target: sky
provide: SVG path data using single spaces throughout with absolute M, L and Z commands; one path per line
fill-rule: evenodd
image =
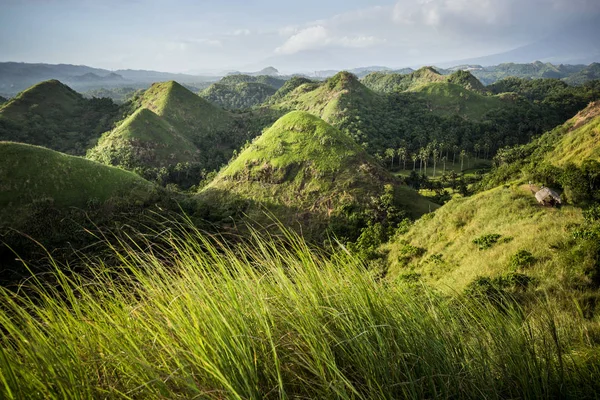
M 596 17 L 600 25 L 600 0 L 307 0 L 297 1 L 275 0 L 78 0 L 0 0 L 0 61 L 14 61 L 77 64 L 109 69 L 141 69 L 190 73 L 218 73 L 231 70 L 252 71 L 271 65 L 283 72 L 294 72 L 382 65 L 397 68 L 470 58 L 503 52 L 543 39 L 562 27 L 575 26 L 581 21 Z

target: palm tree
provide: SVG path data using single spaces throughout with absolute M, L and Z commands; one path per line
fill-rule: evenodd
M 416 169 L 416 162 L 418 158 L 418 155 L 415 153 L 414 152 L 411 156 L 411 158 L 413 162 L 413 171 L 417 170 Z
M 405 171 L 406 167 L 406 159 L 407 151 L 405 147 L 401 147 L 397 149 L 397 154 L 399 158 L 403 163 L 403 168 Z
M 386 157 L 391 159 L 391 166 L 393 169 L 394 162 L 394 158 L 396 153 L 394 149 L 393 148 L 389 148 L 385 150 L 385 155 Z
M 439 154 L 439 152 L 437 148 L 434 148 L 432 153 L 433 157 L 433 165 L 434 163 L 433 172 L 433 176 L 435 179 L 436 173 L 436 167 Z
M 461 173 L 464 169 L 464 160 L 466 156 L 467 155 L 465 150 L 462 150 L 460 154 L 461 168 Z

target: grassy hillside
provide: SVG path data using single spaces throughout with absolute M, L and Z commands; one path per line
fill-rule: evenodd
M 286 224 L 296 224 L 300 222 L 308 235 L 314 234 L 317 226 L 327 225 L 329 218 L 344 217 L 345 212 L 357 211 L 372 207 L 376 197 L 383 194 L 385 184 L 394 184 L 394 178 L 375 163 L 365 151 L 348 137 L 319 118 L 305 112 L 296 111 L 288 114 L 280 119 L 227 166 L 201 194 L 205 197 L 217 196 L 236 197 L 251 203 L 247 211 L 251 219 L 265 220 L 259 205 L 264 205 Z M 398 200 L 394 203 L 404 205 L 409 215 L 418 216 L 436 207 L 407 188 L 396 188 L 394 195 Z
M 231 158 L 234 150 L 253 137 L 260 128 L 254 127 L 242 117 L 236 116 L 202 98 L 175 82 L 154 83 L 149 89 L 136 95 L 131 101 L 124 105 L 128 115 L 114 130 L 104 135 L 98 146 L 88 153 L 92 159 L 129 168 L 136 167 L 149 179 L 180 184 L 187 187 L 197 184 L 202 178 L 199 174 L 201 170 L 209 171 L 217 169 Z M 186 176 L 185 183 L 178 178 L 171 179 L 171 175 Z M 168 167 L 161 172 L 161 167 Z M 195 181 L 191 175 L 197 176 Z
M 584 273 L 590 262 L 577 246 L 573 236 L 574 229 L 583 222 L 581 210 L 573 207 L 565 207 L 558 209 L 539 206 L 528 185 L 499 187 L 467 198 L 451 200 L 432 215 L 417 222 L 409 231 L 387 246 L 390 251 L 388 258 L 390 265 L 389 273 L 392 278 L 416 278 L 446 292 L 461 291 L 479 277 L 499 277 L 514 271 L 535 279 L 538 289 L 571 288 L 591 283 Z M 517 260 L 518 252 L 527 251 L 533 257 L 520 266 Z M 500 235 L 495 238 L 489 235 Z M 480 243 L 474 243 L 478 238 Z
M 132 173 L 116 168 L 107 166 L 81 158 L 67 155 L 40 147 L 10 142 L 0 142 L 0 211 L 4 220 L 13 214 L 16 209 L 38 201 L 50 200 L 59 207 L 84 207 L 91 203 L 98 202 L 102 203 L 116 196 L 129 196 L 133 198 L 150 190 L 152 185 Z
M 584 161 L 589 159 L 600 161 L 600 101 L 592 103 L 584 110 L 579 113 L 565 124 L 559 131 L 549 133 L 548 138 L 544 141 L 553 142 L 553 148 L 545 156 L 546 161 L 558 166 L 563 166 L 568 163 L 573 163 L 579 165 Z
M 101 137 L 97 145 L 87 153 L 87 158 L 109 165 L 119 165 L 131 169 L 138 167 L 149 167 L 158 168 L 181 163 L 197 161 L 199 151 L 191 141 L 181 134 L 169 123 L 146 108 L 140 108 L 113 130 L 106 133 Z
M 263 103 L 278 90 L 266 84 L 253 82 L 233 84 L 224 84 L 220 82 L 212 85 L 206 89 L 200 92 L 200 96 L 211 102 L 220 106 L 226 109 L 246 109 Z
M 108 99 L 92 99 L 88 100 L 65 85 L 56 80 L 51 80 L 40 83 L 24 91 L 0 107 L 0 140 L 6 140 L 44 146 L 62 152 L 79 155 L 83 155 L 87 149 L 91 147 L 103 131 L 107 130 L 117 114 L 118 107 Z

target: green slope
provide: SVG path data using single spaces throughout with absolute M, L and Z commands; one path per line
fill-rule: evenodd
M 50 80 L 38 84 L 24 91 L 0 107 L 0 140 L 7 140 L 43 146 L 68 153 L 82 155 L 109 126 L 112 120 L 116 115 L 118 108 L 112 101 L 105 99 L 92 99 L 88 100 L 65 85 L 56 80 Z
M 59 207 L 84 207 L 93 202 L 104 202 L 114 197 L 127 197 L 133 199 L 143 199 L 153 187 L 150 183 L 129 172 L 116 168 L 107 166 L 78 157 L 67 155 L 37 146 L 8 142 L 0 142 L 0 206 L 1 220 L 5 221 L 14 216 L 16 210 L 38 201 L 50 200 Z
M 373 201 L 383 193 L 384 185 L 397 183 L 394 178 L 375 163 L 365 151 L 347 136 L 322 120 L 306 112 L 294 111 L 280 119 L 227 166 L 200 195 L 206 198 L 236 198 L 249 203 L 247 211 L 251 219 L 261 221 L 265 219 L 261 206 L 267 206 L 283 223 L 297 227 L 299 223 L 306 235 L 323 234 L 323 229 L 333 217 L 343 218 L 343 213 L 351 208 L 362 209 L 373 207 Z M 418 216 L 436 207 L 405 187 L 398 187 L 395 192 L 397 203 L 404 204 L 408 213 L 413 216 Z
M 552 132 L 548 133 L 546 138 L 542 137 L 541 140 L 552 143 L 552 149 L 545 156 L 545 160 L 550 163 L 558 166 L 562 166 L 568 163 L 572 163 L 579 165 L 584 161 L 589 159 L 600 161 L 600 100 L 591 104 L 562 126 Z
M 168 167 L 169 174 L 176 169 L 180 172 L 183 164 L 187 165 L 184 175 L 188 176 L 190 171 L 211 170 L 217 169 L 231 158 L 234 150 L 238 148 L 247 140 L 250 134 L 240 119 L 193 93 L 174 81 L 153 84 L 148 90 L 138 94 L 124 106 L 128 111 L 129 116 L 119 123 L 113 131 L 104 135 L 98 146 L 89 153 L 91 158 L 110 164 L 131 168 L 137 167 L 144 170 L 144 176 L 155 179 L 161 167 Z M 193 183 L 187 181 L 186 186 L 198 183 L 199 178 Z
M 286 80 L 272 76 L 266 75 L 253 76 L 240 74 L 234 75 L 229 75 L 222 78 L 218 83 L 223 85 L 234 86 L 243 83 L 256 83 L 269 86 L 276 90 L 280 88 L 285 84 Z
M 0 97 L 0 105 L 8 101 L 8 99 L 1 96 Z
M 600 79 L 600 63 L 592 63 L 581 71 L 574 74 L 562 80 L 571 85 L 582 85 L 589 81 L 596 80 Z
M 460 291 L 480 276 L 494 277 L 513 272 L 519 272 L 536 279 L 541 288 L 576 285 L 578 281 L 585 282 L 582 259 L 567 261 L 572 249 L 574 254 L 578 252 L 573 237 L 573 229 L 584 221 L 580 209 L 571 207 L 558 209 L 539 206 L 528 186 L 499 187 L 467 198 L 455 199 L 438 209 L 432 217 L 419 220 L 406 234 L 387 246 L 389 252 L 390 276 L 394 278 L 419 275 L 421 280 L 447 292 Z M 536 260 L 532 265 L 517 267 L 510 261 L 521 249 L 530 252 Z M 495 234 L 501 235 L 497 242 L 487 249 L 481 250 L 473 241 L 483 236 Z
M 146 167 L 160 168 L 173 164 L 196 161 L 198 157 L 198 150 L 190 140 L 176 131 L 174 127 L 148 109 L 140 108 L 113 130 L 104 134 L 96 146 L 88 152 L 87 158 L 110 165 L 120 165 L 127 168 Z
M 181 134 L 190 140 L 197 141 L 223 133 L 231 129 L 234 123 L 233 118 L 225 111 L 203 99 L 176 82 L 155 83 L 138 98 L 133 101 L 134 106 L 147 108 L 170 123 Z

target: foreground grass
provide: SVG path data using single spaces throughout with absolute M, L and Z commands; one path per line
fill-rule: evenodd
M 426 291 L 424 287 L 403 287 L 380 281 L 355 260 L 344 254 L 326 257 L 294 237 L 257 239 L 233 248 L 208 239 L 197 233 L 185 234 L 165 232 L 151 244 L 138 237 L 116 250 L 120 256 L 120 268 L 107 269 L 100 263 L 90 265 L 93 276 L 85 278 L 56 271 L 53 276 L 57 283 L 48 285 L 34 279 L 17 292 L 0 289 L 0 398 L 340 398 L 344 399 L 429 398 L 593 398 L 598 388 L 599 367 L 592 356 L 590 340 L 576 319 L 553 317 L 552 310 L 541 305 L 535 317 L 510 309 L 445 300 Z

